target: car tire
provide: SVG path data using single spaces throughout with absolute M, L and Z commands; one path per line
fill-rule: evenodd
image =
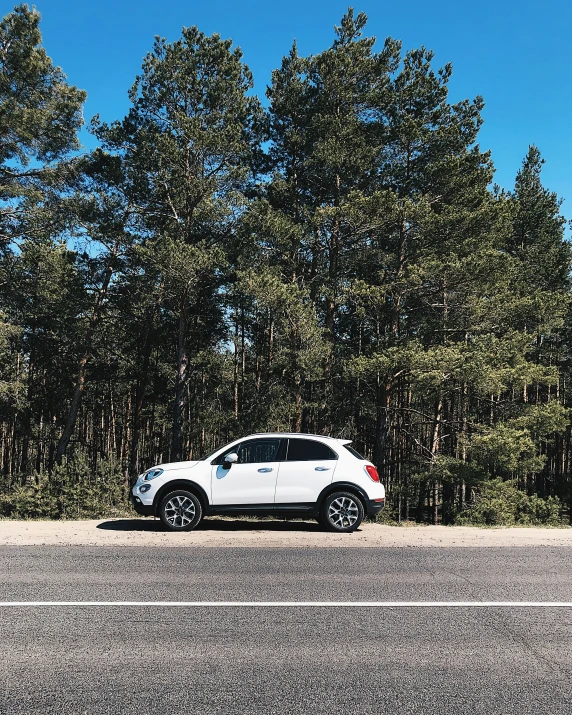
M 176 490 L 166 495 L 162 500 L 159 507 L 159 517 L 167 529 L 171 531 L 189 531 L 195 528 L 200 522 L 203 516 L 203 512 L 200 500 L 193 493 L 183 490 Z
M 364 507 L 362 501 L 353 492 L 341 491 L 328 495 L 324 500 L 321 511 L 321 519 L 325 527 L 332 531 L 343 533 L 349 533 L 360 527 L 364 517 Z

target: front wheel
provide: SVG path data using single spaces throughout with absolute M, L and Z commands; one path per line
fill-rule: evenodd
M 350 492 L 337 492 L 328 496 L 324 501 L 321 512 L 321 516 L 324 524 L 327 528 L 333 531 L 345 533 L 354 531 L 359 527 L 364 517 L 364 508 L 360 499 Z
M 193 529 L 198 525 L 202 518 L 202 507 L 200 501 L 193 493 L 182 490 L 178 490 L 166 495 L 161 502 L 159 509 L 159 515 L 161 520 L 168 530 L 175 531 L 189 531 Z

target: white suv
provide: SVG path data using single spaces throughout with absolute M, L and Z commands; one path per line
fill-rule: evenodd
M 235 441 L 199 460 L 164 464 L 153 467 L 140 476 L 132 490 L 131 501 L 138 514 L 159 516 L 168 530 L 187 531 L 196 527 L 204 515 L 223 514 L 245 514 L 314 517 L 325 527 L 338 532 L 349 532 L 358 528 L 365 514 L 372 517 L 385 507 L 385 491 L 374 465 L 359 455 L 350 445 L 350 441 L 309 434 L 266 433 L 252 435 Z

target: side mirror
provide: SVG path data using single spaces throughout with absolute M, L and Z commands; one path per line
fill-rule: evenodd
M 227 469 L 228 468 L 230 468 L 231 464 L 238 462 L 238 455 L 235 453 L 230 453 L 226 455 L 225 456 L 223 460 L 223 465 L 228 465 Z

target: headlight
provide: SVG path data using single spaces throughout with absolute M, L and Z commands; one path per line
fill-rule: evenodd
M 156 469 L 151 469 L 146 472 L 144 476 L 144 479 L 148 481 L 153 479 L 159 476 L 163 473 L 164 470 L 160 468 L 154 468 Z
M 151 489 L 151 485 L 149 484 L 144 484 L 139 487 L 139 491 L 140 493 L 144 493 L 150 490 Z

